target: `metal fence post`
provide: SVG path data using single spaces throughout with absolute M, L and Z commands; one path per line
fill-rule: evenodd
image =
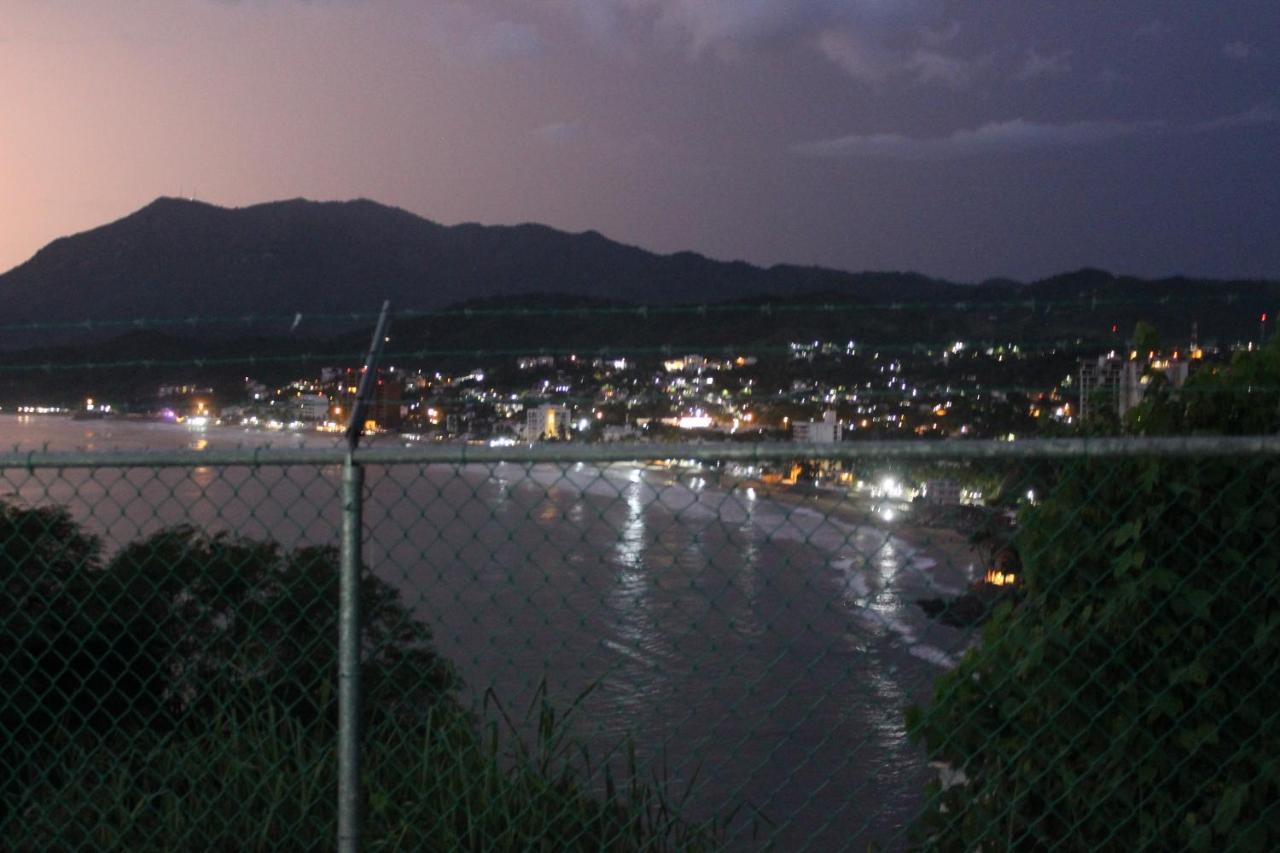
M 388 300 L 383 306 L 375 328 L 346 431 L 347 451 L 344 461 L 341 493 L 342 517 L 339 597 L 338 675 L 338 829 L 337 848 L 340 853 L 357 853 L 360 847 L 363 795 L 361 784 L 361 635 L 360 580 L 362 560 L 362 529 L 363 467 L 353 458 L 364 430 L 365 417 L 375 390 L 377 365 L 385 344 L 391 307 Z
M 343 466 L 342 489 L 342 530 L 339 597 L 338 750 L 338 850 L 342 853 L 354 853 L 360 848 L 361 808 L 362 794 L 360 780 L 361 752 L 360 746 L 361 712 L 360 678 L 361 652 L 360 576 L 362 543 L 362 525 L 363 469 L 349 454 Z

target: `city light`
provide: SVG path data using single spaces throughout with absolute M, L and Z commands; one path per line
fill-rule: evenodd
M 686 415 L 677 419 L 677 425 L 682 429 L 703 429 L 710 428 L 714 422 L 710 416 L 704 415 Z
M 891 477 L 886 477 L 881 479 L 879 486 L 879 494 L 893 499 L 900 499 L 903 495 L 903 487 L 897 480 Z

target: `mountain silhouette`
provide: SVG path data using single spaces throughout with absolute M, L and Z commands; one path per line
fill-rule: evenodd
M 1098 300 L 1129 300 L 1135 309 L 1113 312 L 1117 321 L 1143 315 L 1144 306 L 1177 304 L 1181 310 L 1154 313 L 1180 325 L 1198 314 L 1197 301 L 1213 300 L 1212 313 L 1230 312 L 1233 327 L 1244 328 L 1245 311 L 1273 309 L 1280 290 L 1275 282 L 1206 282 L 1187 279 L 1144 281 L 1087 269 L 1028 284 L 1000 279 L 971 286 L 897 272 L 852 273 L 822 268 L 785 265 L 763 268 L 739 261 L 721 262 L 690 252 L 663 255 L 615 242 L 593 231 L 573 235 L 541 225 L 487 226 L 472 224 L 444 226 L 408 212 L 369 201 L 317 202 L 298 199 L 230 209 L 188 200 L 161 198 L 121 220 L 50 243 L 25 263 L 0 276 L 0 300 L 7 347 L 49 343 L 72 336 L 95 337 L 130 320 L 193 320 L 189 329 L 200 334 L 224 334 L 224 328 L 203 321 L 222 317 L 225 330 L 243 335 L 252 324 L 227 323 L 230 318 L 268 317 L 278 331 L 280 318 L 303 314 L 298 334 L 330 337 L 362 324 L 388 298 L 399 311 L 428 310 L 461 304 L 502 304 L 536 295 L 661 305 L 756 300 L 799 302 L 832 300 L 883 308 L 889 303 L 938 304 L 936 333 L 943 333 L 956 304 L 1016 306 L 1020 325 L 1040 314 L 1053 325 L 1052 313 L 1025 306 L 1036 300 L 1072 301 L 1091 310 L 1078 320 L 1099 324 L 1111 315 L 1095 309 Z M 984 314 L 986 328 L 998 330 L 1008 311 Z M 880 324 L 885 334 L 896 334 L 894 322 Z M 367 316 L 357 323 L 349 317 L 356 312 Z M 37 324 L 26 334 L 14 327 Z
M 654 303 L 713 301 L 756 295 L 786 296 L 821 289 L 842 289 L 857 283 L 858 277 L 832 270 L 783 267 L 764 269 L 741 262 L 720 262 L 689 252 L 661 255 L 612 241 L 593 231 L 574 235 L 534 224 L 512 226 L 441 225 L 396 208 L 369 201 L 315 202 L 298 199 L 230 209 L 193 201 L 163 197 L 121 220 L 51 243 L 26 262 L 0 277 L 0 304 L 10 323 L 153 318 L 371 312 L 387 297 L 400 309 L 432 309 L 469 300 L 548 293 Z M 922 276 L 906 275 L 864 281 L 867 291 L 923 294 L 934 284 Z

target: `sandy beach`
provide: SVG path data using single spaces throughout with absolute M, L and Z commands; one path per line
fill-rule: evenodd
M 721 479 L 721 486 L 727 490 L 755 489 L 756 493 L 780 504 L 811 508 L 838 522 L 883 530 L 887 536 L 901 541 L 910 547 L 921 551 L 936 563 L 935 571 L 941 584 L 967 586 L 980 572 L 980 555 L 970 543 L 968 535 L 953 528 L 913 522 L 909 515 L 903 515 L 901 521 L 886 521 L 876 513 L 868 499 L 841 491 L 800 489 L 784 484 L 770 484 L 755 480 L 735 480 L 727 476 Z

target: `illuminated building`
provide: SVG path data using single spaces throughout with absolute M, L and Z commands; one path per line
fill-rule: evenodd
M 329 398 L 325 395 L 313 394 L 303 394 L 295 397 L 290 401 L 291 417 L 304 423 L 320 423 L 328 419 L 330 404 Z
M 540 406 L 526 410 L 525 438 L 529 441 L 535 441 L 548 439 L 565 440 L 569 438 L 570 422 L 570 412 L 566 406 L 545 404 Z
M 1135 352 L 1131 352 L 1128 359 L 1123 359 L 1114 353 L 1099 357 L 1094 361 L 1083 361 L 1080 368 L 1080 409 L 1082 417 L 1087 419 L 1098 406 L 1114 407 L 1118 416 L 1123 418 L 1126 413 L 1140 403 L 1154 375 L 1163 375 L 1170 387 L 1180 388 L 1186 380 L 1189 372 L 1190 361 L 1175 358 L 1161 358 L 1150 352 L 1144 359 Z
M 793 440 L 800 443 L 823 444 L 835 443 L 842 440 L 842 426 L 838 423 L 835 411 L 828 410 L 824 413 L 821 421 L 796 422 L 793 426 Z
M 386 371 L 379 369 L 372 396 L 366 414 L 366 422 L 381 430 L 398 430 L 403 420 L 402 401 L 402 386 L 397 375 L 390 369 Z M 360 378 L 360 370 L 349 368 L 339 374 L 333 382 L 331 394 L 337 409 L 347 414 L 353 410 Z

